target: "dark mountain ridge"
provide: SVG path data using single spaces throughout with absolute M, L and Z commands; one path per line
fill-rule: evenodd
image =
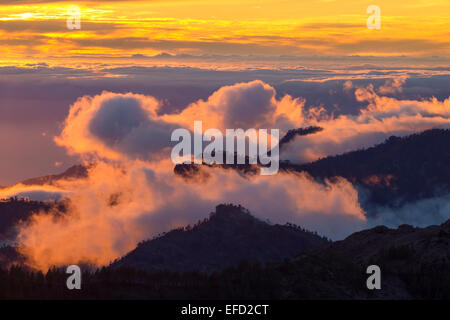
M 227 266 L 235 265 L 243 259 L 251 261 L 258 261 L 263 263 L 278 261 L 318 248 L 328 243 L 327 239 L 292 225 L 271 225 L 254 217 L 245 209 L 239 206 L 229 205 L 219 205 L 209 218 L 192 227 L 188 227 L 171 231 L 158 238 L 140 243 L 135 249 L 119 260 L 113 263 L 111 267 L 115 268 L 127 266 L 150 271 L 159 270 L 167 270 L 180 272 L 194 270 L 208 273 L 222 269 Z
M 349 152 L 341 155 L 331 156 L 307 164 L 297 165 L 286 163 L 280 167 L 284 170 L 305 171 L 317 179 L 323 179 L 338 176 L 344 177 L 353 183 L 369 190 L 369 197 L 368 202 L 384 205 L 400 205 L 407 202 L 433 197 L 450 193 L 450 130 L 444 129 L 433 129 L 403 137 L 392 136 L 382 143 L 370 148 Z
M 83 274 L 83 290 L 65 290 L 63 285 L 68 277 L 64 268 L 49 270 L 46 275 L 15 266 L 6 271 L 0 268 L 0 298 L 15 299 L 31 298 L 72 299 L 245 299 L 432 299 L 450 299 L 450 220 L 441 225 L 424 228 L 416 228 L 406 225 L 393 229 L 378 227 L 355 233 L 341 241 L 326 244 L 316 249 L 282 261 L 263 264 L 243 259 L 240 263 L 209 273 L 194 270 L 180 273 L 169 270 L 155 270 L 138 266 L 117 263 L 94 271 L 85 270 Z M 379 266 L 381 271 L 381 290 L 368 290 L 366 286 L 367 275 L 366 268 L 373 264 Z M 224 224 L 248 219 L 257 226 L 263 223 L 240 213 L 223 214 L 219 214 L 211 219 L 215 223 Z M 180 251 L 169 252 L 167 245 L 159 254 L 168 255 L 171 259 Z M 155 240 L 142 243 L 139 254 L 148 252 L 146 246 Z M 209 259 L 215 259 L 217 255 L 210 256 L 208 250 L 202 253 Z M 181 231 L 186 239 L 189 231 Z M 200 224 L 200 228 L 210 227 L 208 225 Z M 194 250 L 185 253 L 198 254 Z M 155 252 L 154 246 L 149 252 Z M 164 235 L 160 239 L 166 239 Z
M 70 167 L 62 173 L 53 175 L 48 175 L 29 179 L 19 182 L 25 185 L 51 185 L 60 180 L 65 180 L 85 178 L 88 176 L 88 170 L 90 167 L 90 165 L 75 165 Z
M 341 241 L 329 243 L 316 249 L 300 253 L 292 258 L 264 265 L 253 263 L 248 259 L 244 259 L 237 265 L 223 269 L 209 275 L 200 273 L 196 270 L 176 276 L 159 271 L 158 276 L 166 277 L 164 284 L 167 291 L 159 289 L 170 297 L 181 297 L 243 299 L 255 298 L 264 299 L 315 299 L 450 299 L 450 230 L 450 220 L 444 223 L 423 228 L 417 228 L 404 224 L 396 229 L 379 226 L 353 234 Z M 382 281 L 381 290 L 368 290 L 366 286 L 367 275 L 366 270 L 369 265 L 376 265 L 380 267 Z M 128 268 L 123 265 L 118 268 L 107 268 L 110 277 L 121 272 L 130 275 L 135 267 Z M 173 279 L 167 283 L 167 278 Z
M 306 172 L 319 182 L 339 176 L 345 178 L 366 192 L 363 205 L 368 212 L 371 205 L 391 206 L 397 207 L 409 202 L 450 194 L 450 129 L 433 129 L 403 137 L 392 136 L 382 143 L 369 148 L 349 152 L 339 155 L 329 156 L 310 163 L 302 164 L 295 164 L 288 161 L 280 161 L 280 172 Z M 175 174 L 191 179 L 201 174 L 203 165 L 189 164 L 175 165 Z M 258 166 L 245 164 L 246 165 L 217 165 L 229 169 L 239 170 L 243 174 L 258 174 Z M 287 138 L 287 143 L 295 139 L 301 139 L 301 135 L 297 136 L 294 131 Z M 309 135 L 321 130 L 313 127 Z

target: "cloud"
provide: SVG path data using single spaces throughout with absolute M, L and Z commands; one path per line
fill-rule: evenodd
M 133 249 L 139 241 L 146 239 L 173 228 L 192 224 L 206 217 L 218 203 L 229 202 L 243 205 L 260 218 L 283 224 L 289 221 L 334 238 L 341 239 L 353 231 L 363 229 L 366 224 L 366 219 L 357 199 L 357 192 L 350 183 L 342 179 L 322 185 L 315 182 L 305 174 L 281 174 L 270 178 L 259 176 L 248 179 L 231 170 L 204 168 L 209 178 L 197 182 L 187 181 L 173 174 L 173 164 L 168 160 L 148 164 L 134 160 L 127 162 L 122 162 L 120 167 L 101 162 L 91 169 L 87 180 L 61 182 L 59 187 L 70 191 L 70 200 L 69 211 L 62 217 L 56 217 L 43 213 L 35 215 L 28 223 L 20 225 L 18 240 L 20 251 L 26 256 L 29 265 L 44 271 L 52 265 L 62 265 L 87 262 L 97 265 L 104 265 Z
M 157 110 L 160 105 L 158 101 L 152 97 L 134 94 L 116 94 L 108 92 L 104 92 L 94 97 L 86 96 L 79 99 L 71 108 L 61 135 L 55 138 L 57 144 L 65 147 L 73 154 L 88 154 L 116 160 L 124 156 L 132 158 L 143 158 L 149 160 L 163 149 L 169 146 L 171 132 L 176 129 L 176 126 L 165 121 L 157 115 Z
M 284 132 L 302 123 L 302 109 L 304 101 L 286 96 L 279 100 L 275 98 L 276 93 L 274 88 L 260 81 L 254 81 L 223 87 L 212 94 L 206 101 L 200 100 L 190 105 L 181 112 L 177 113 L 158 115 L 158 110 L 162 103 L 153 97 L 130 93 L 120 94 L 105 92 L 94 97 L 86 96 L 77 100 L 71 107 L 62 132 L 55 140 L 58 145 L 67 148 L 71 154 L 79 154 L 113 160 L 124 158 L 149 161 L 153 158 L 169 154 L 171 144 L 171 133 L 177 128 L 186 128 L 193 131 L 194 121 L 203 121 L 203 131 L 212 128 L 217 128 L 225 134 L 226 129 L 246 129 L 250 128 L 261 129 L 280 129 Z
M 359 205 L 357 192 L 350 183 L 343 179 L 318 183 L 305 174 L 280 174 L 270 178 L 262 176 L 244 177 L 232 170 L 204 168 L 207 178 L 192 182 L 185 180 L 173 174 L 173 164 L 169 157 L 161 157 L 168 145 L 173 126 L 191 126 L 190 120 L 205 120 L 205 128 L 212 126 L 222 128 L 240 126 L 269 127 L 282 124 L 286 129 L 301 123 L 303 100 L 287 96 L 277 99 L 274 88 L 260 81 L 254 81 L 224 87 L 216 91 L 206 101 L 200 100 L 190 105 L 183 112 L 158 116 L 159 101 L 153 97 L 129 93 L 121 94 L 106 92 L 93 97 L 87 96 L 80 98 L 72 105 L 61 134 L 55 141 L 74 154 L 84 157 L 95 157 L 98 164 L 90 169 L 88 180 L 59 181 L 55 187 L 65 191 L 70 201 L 69 212 L 62 217 L 57 219 L 44 213 L 36 215 L 27 223 L 21 226 L 18 240 L 21 252 L 27 257 L 30 265 L 43 270 L 54 264 L 58 265 L 85 262 L 104 265 L 134 248 L 138 242 L 160 233 L 201 219 L 219 203 L 230 202 L 242 204 L 259 217 L 279 223 L 293 222 L 334 238 L 341 238 L 356 230 L 362 229 L 366 223 L 364 213 Z
M 235 84 L 221 87 L 205 98 L 189 104 L 175 112 L 168 113 L 162 112 L 165 103 L 163 98 L 140 94 L 103 92 L 97 95 L 80 97 L 71 107 L 62 132 L 55 140 L 59 146 L 65 147 L 73 155 L 93 156 L 113 160 L 125 157 L 144 160 L 167 155 L 171 146 L 170 135 L 175 128 L 183 127 L 193 130 L 194 120 L 203 120 L 203 130 L 210 128 L 226 129 L 249 128 L 280 129 L 282 135 L 290 129 L 309 126 L 319 126 L 325 130 L 310 136 L 298 137 L 284 149 L 281 157 L 297 163 L 312 161 L 324 156 L 337 154 L 360 148 L 369 147 L 381 142 L 392 135 L 404 135 L 436 127 L 447 127 L 449 123 L 449 98 L 441 101 L 434 97 L 426 99 L 402 99 L 384 96 L 379 92 L 389 92 L 394 95 L 403 94 L 404 80 L 394 79 L 383 83 L 377 90 L 371 85 L 361 86 L 350 81 L 342 82 L 344 88 L 341 95 L 337 94 L 337 89 L 329 89 L 336 93 L 327 98 L 338 97 L 339 104 L 335 110 L 339 110 L 342 104 L 346 105 L 351 103 L 363 106 L 354 114 L 340 114 L 336 116 L 329 106 L 308 102 L 316 97 L 311 94 L 305 98 L 284 94 L 277 94 L 276 88 L 260 80 Z M 165 88 L 169 95 L 178 88 Z M 316 92 L 324 95 L 323 90 Z
M 40 201 L 59 200 L 65 197 L 70 196 L 70 191 L 67 191 L 54 186 L 42 186 L 28 185 L 18 184 L 11 187 L 0 188 L 0 199 L 6 199 L 12 197 L 24 198 L 28 198 L 33 200 Z
M 317 183 L 304 173 L 295 174 L 281 173 L 274 176 L 243 177 L 237 171 L 204 167 L 204 179 L 187 181 L 173 174 L 173 164 L 165 153 L 168 148 L 171 130 L 180 126 L 191 129 L 193 120 L 203 120 L 206 128 L 253 127 L 289 129 L 309 125 L 321 126 L 324 130 L 311 135 L 298 137 L 288 144 L 286 156 L 296 161 L 308 161 L 330 154 L 340 153 L 380 142 L 386 137 L 393 134 L 403 135 L 437 126 L 449 126 L 450 99 L 404 100 L 379 95 L 372 86 L 360 87 L 346 83 L 346 90 L 355 94 L 355 100 L 367 105 L 357 115 L 342 115 L 335 117 L 318 107 L 310 110 L 305 109 L 305 100 L 285 95 L 278 97 L 273 87 L 260 80 L 221 87 L 205 99 L 191 103 L 181 112 L 159 115 L 160 101 L 151 96 L 128 93 L 122 94 L 107 92 L 94 96 L 83 96 L 72 105 L 61 134 L 56 138 L 56 142 L 71 152 L 84 158 L 95 157 L 98 164 L 90 169 L 88 180 L 60 181 L 56 187 L 64 191 L 71 200 L 68 214 L 58 219 L 42 213 L 34 216 L 29 223 L 21 225 L 19 236 L 20 250 L 27 258 L 30 265 L 43 270 L 50 266 L 88 262 L 98 265 L 104 265 L 134 248 L 138 242 L 175 227 L 183 226 L 201 219 L 219 203 L 230 202 L 243 205 L 260 218 L 280 223 L 293 222 L 335 239 L 341 239 L 354 231 L 361 230 L 369 224 L 359 203 L 357 190 L 343 178 Z M 389 86 L 400 87 L 393 82 Z
M 190 105 L 179 114 L 165 117 L 183 124 L 187 127 L 192 127 L 194 120 L 202 120 L 205 128 L 217 128 L 223 131 L 229 128 L 231 129 L 238 128 L 246 129 L 251 128 L 279 129 L 284 132 L 300 124 L 303 119 L 302 110 L 304 103 L 303 98 L 295 99 L 288 95 L 286 95 L 280 99 L 276 99 L 276 92 L 273 87 L 259 80 L 246 83 L 238 83 L 231 86 L 223 86 L 212 94 L 206 101 L 200 100 Z
M 382 142 L 391 135 L 402 136 L 434 128 L 450 128 L 450 97 L 441 102 L 435 98 L 419 100 L 401 100 L 391 97 L 382 96 L 376 93 L 372 85 L 365 87 L 358 87 L 355 91 L 355 97 L 358 102 L 366 103 L 366 107 L 361 109 L 357 115 L 341 115 L 337 117 L 332 116 L 319 118 L 315 117 L 306 118 L 304 124 L 322 127 L 324 130 L 313 135 L 298 137 L 285 148 L 281 157 L 297 163 L 310 162 L 326 156 L 340 154 L 362 148 L 367 148 Z M 384 85 L 382 91 L 386 92 L 390 87 L 389 92 L 399 92 L 401 87 L 399 81 L 393 81 Z M 344 86 L 344 91 L 352 90 L 351 84 L 346 82 Z
M 405 78 L 393 78 L 395 79 L 390 79 L 386 81 L 386 83 L 378 88 L 378 92 L 383 95 L 400 93 L 403 89 L 402 87 L 406 80 Z
M 403 224 L 409 224 L 418 227 L 426 227 L 432 225 L 438 225 L 447 220 L 450 219 L 450 195 L 447 195 L 406 203 L 400 207 L 379 207 L 371 208 L 376 215 L 368 221 L 369 225 L 385 225 L 389 227 L 397 227 Z

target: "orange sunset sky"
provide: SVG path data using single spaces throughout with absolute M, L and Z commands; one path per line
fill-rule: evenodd
M 354 113 L 362 106 L 346 92 L 342 89 L 345 81 L 360 81 L 353 87 L 372 85 L 378 87 L 395 78 L 399 93 L 404 83 L 403 99 L 437 98 L 442 101 L 448 97 L 447 78 L 450 72 L 450 0 L 412 0 L 408 1 L 376 0 L 196 0 L 62 1 L 46 0 L 0 0 L 0 144 L 5 157 L 0 157 L 0 186 L 10 185 L 31 177 L 60 172 L 82 160 L 67 155 L 65 150 L 55 144 L 54 137 L 58 135 L 71 105 L 81 97 L 88 95 L 93 96 L 106 91 L 125 93 L 129 92 L 155 96 L 164 106 L 161 112 L 171 113 L 182 110 L 191 103 L 204 99 L 223 86 L 259 80 L 273 86 L 279 95 L 289 94 L 296 98 L 306 99 L 306 108 L 323 106 L 331 112 Z M 381 11 L 381 28 L 377 30 L 367 28 L 367 7 L 377 5 Z M 68 30 L 67 22 L 73 7 L 79 8 L 81 15 L 81 30 Z
M 380 0 L 375 1 L 347 0 L 229 0 L 225 1 L 207 0 L 187 1 L 183 0 L 119 1 L 92 1 L 1 0 L 0 5 L 0 44 L 2 49 L 1 64 L 8 64 L 76 57 L 124 57 L 136 54 L 151 56 L 162 53 L 200 55 L 243 55 L 272 56 L 286 55 L 303 56 L 347 56 L 351 55 L 390 56 L 431 56 L 448 57 L 450 52 L 450 0 L 418 0 L 402 1 Z M 382 25 L 381 30 L 370 30 L 366 27 L 367 7 L 374 4 L 381 8 Z M 81 9 L 81 30 L 67 30 L 66 23 L 69 8 L 75 5 Z

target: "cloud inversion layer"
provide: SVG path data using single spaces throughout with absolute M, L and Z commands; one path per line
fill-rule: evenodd
M 96 96 L 80 98 L 71 108 L 62 132 L 56 141 L 73 153 L 96 159 L 97 165 L 90 169 L 87 180 L 61 181 L 57 187 L 70 194 L 71 207 L 64 219 L 56 219 L 44 214 L 35 215 L 31 222 L 21 227 L 19 241 L 22 251 L 28 258 L 29 264 L 43 270 L 50 266 L 86 262 L 103 265 L 133 249 L 137 242 L 172 228 L 192 223 L 202 218 L 219 203 L 230 202 L 242 204 L 259 217 L 280 223 L 293 222 L 336 239 L 340 239 L 367 226 L 368 222 L 358 202 L 358 193 L 351 183 L 341 178 L 320 184 L 304 174 L 280 174 L 268 177 L 260 176 L 246 178 L 231 170 L 204 168 L 197 181 L 187 181 L 173 175 L 173 165 L 167 155 L 171 129 L 181 126 L 191 130 L 192 120 L 203 120 L 206 128 L 216 127 L 221 129 L 231 127 L 279 128 L 283 131 L 311 124 L 322 126 L 324 130 L 313 135 L 299 137 L 289 144 L 285 156 L 297 161 L 311 160 L 328 154 L 339 153 L 379 142 L 391 134 L 405 134 L 438 126 L 448 126 L 449 100 L 404 101 L 381 96 L 371 87 L 355 88 L 348 82 L 345 90 L 355 91 L 356 99 L 367 103 L 367 107 L 355 116 L 346 115 L 335 118 L 319 108 L 304 111 L 304 99 L 294 99 L 287 95 L 278 99 L 274 88 L 260 81 L 225 86 L 212 94 L 208 99 L 195 102 L 179 113 L 158 115 L 159 101 L 153 97 L 129 93 L 121 94 L 106 92 Z M 398 83 L 385 83 L 384 92 L 399 91 Z

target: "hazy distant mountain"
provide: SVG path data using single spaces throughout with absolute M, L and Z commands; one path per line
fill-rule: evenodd
M 228 266 L 236 264 L 243 259 L 251 261 L 270 262 L 279 261 L 310 250 L 319 248 L 329 242 L 325 239 L 315 234 L 292 225 L 271 225 L 254 217 L 245 209 L 239 206 L 227 205 L 219 205 L 209 218 L 199 223 L 195 226 L 171 231 L 158 238 L 140 243 L 137 248 L 118 261 L 111 265 L 115 268 L 125 266 L 148 270 L 164 270 L 179 271 L 194 270 L 204 272 L 216 271 Z
M 72 179 L 86 178 L 88 174 L 88 170 L 89 166 L 81 165 L 75 165 L 60 174 L 43 176 L 29 179 L 23 181 L 20 183 L 27 185 L 41 185 L 48 184 L 50 185 L 59 180 Z

